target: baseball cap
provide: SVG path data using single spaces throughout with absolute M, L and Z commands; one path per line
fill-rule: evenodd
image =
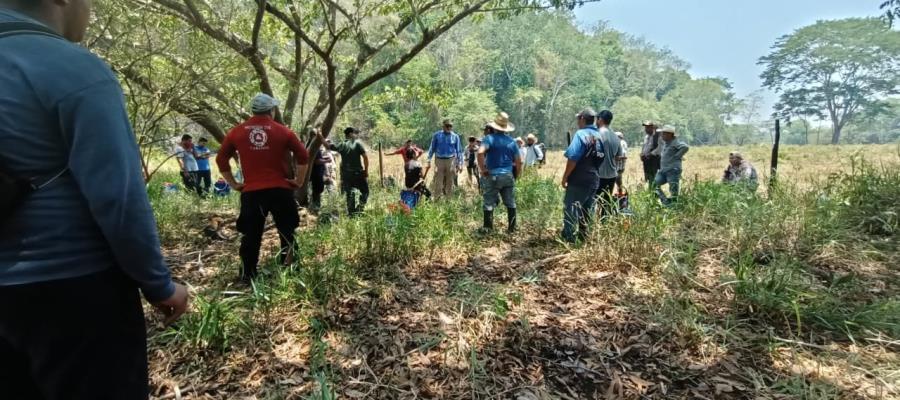
M 271 96 L 263 93 L 259 93 L 252 99 L 251 104 L 251 108 L 254 113 L 261 112 L 267 112 L 280 105 L 279 101 Z

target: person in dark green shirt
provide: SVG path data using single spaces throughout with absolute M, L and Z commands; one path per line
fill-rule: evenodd
M 349 127 L 344 130 L 346 140 L 340 143 L 328 145 L 329 149 L 338 152 L 341 156 L 340 171 L 342 192 L 346 194 L 348 212 L 351 217 L 361 214 L 367 202 L 369 194 L 368 177 L 369 161 L 365 146 L 358 138 L 360 132 L 357 128 Z M 324 141 L 320 134 L 319 140 Z

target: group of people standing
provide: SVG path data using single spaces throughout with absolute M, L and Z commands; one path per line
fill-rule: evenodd
M 91 1 L 34 1 L 0 0 L 0 60 L 8 73 L 0 74 L 3 104 L 0 111 L 0 148 L 16 150 L 3 153 L 0 164 L 2 213 L 0 217 L 0 303 L 8 306 L 0 307 L 0 387 L 6 398 L 25 399 L 146 399 L 149 395 L 145 319 L 140 294 L 171 324 L 188 310 L 188 289 L 173 279 L 163 253 L 121 87 L 113 71 L 90 51 L 74 44 L 83 40 L 90 20 Z M 279 262 L 291 264 L 299 217 L 294 190 L 304 186 L 311 161 L 308 149 L 290 129 L 273 120 L 278 100 L 260 93 L 251 102 L 252 117 L 227 132 L 215 160 L 226 184 L 240 193 L 240 282 L 249 283 L 256 275 L 266 218 L 271 213 L 280 238 Z M 493 229 L 493 212 L 502 200 L 508 211 L 508 232 L 516 229 L 515 183 L 524 166 L 542 162 L 546 154 L 532 136 L 519 143 L 510 135 L 516 128 L 504 112 L 484 126 L 484 138 L 470 146 L 467 159 L 449 121 L 433 136 L 427 159 L 437 165 L 433 189 L 437 198 L 449 195 L 466 159 L 483 192 L 484 230 Z M 577 115 L 578 130 L 566 151 L 563 239 L 574 241 L 585 236 L 598 198 L 604 215 L 613 212 L 610 193 L 624 166 L 625 149 L 618 136 L 608 130 L 613 113 L 586 109 Z M 322 180 L 312 185 L 322 191 L 334 180 L 325 178 L 332 151 L 341 154 L 341 184 L 351 216 L 363 212 L 368 196 L 369 161 L 357 129 L 346 128 L 343 142 L 333 144 L 317 134 L 325 149 L 312 163 L 314 179 L 321 172 Z M 641 155 L 647 177 L 657 187 L 667 183 L 676 199 L 686 145 L 675 138 L 675 129 L 665 126 L 658 132 L 650 122 Z M 202 196 L 210 190 L 209 159 L 212 155 L 202 138 L 196 147 L 188 134 L 182 138 L 176 155 L 185 185 Z M 424 192 L 422 165 L 416 160 L 424 153 L 409 142 L 402 153 L 407 166 L 406 189 Z M 723 180 L 733 183 L 756 181 L 756 173 L 739 153 L 733 153 Z M 239 156 L 244 179 L 236 179 L 230 162 Z M 285 156 L 289 154 L 292 166 L 285 166 Z

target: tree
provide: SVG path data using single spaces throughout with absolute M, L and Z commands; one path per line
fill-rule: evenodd
M 900 0 L 886 0 L 881 4 L 880 8 L 885 11 L 885 18 L 892 27 L 894 20 L 900 20 Z
M 761 76 L 764 86 L 781 94 L 776 109 L 777 117 L 796 115 L 829 118 L 833 127 L 831 144 L 839 144 L 842 129 L 863 110 L 874 112 L 884 107 L 886 97 L 900 93 L 900 64 L 895 61 L 900 58 L 900 32 L 894 31 L 879 18 L 854 18 L 834 21 L 821 21 L 779 38 L 773 47 L 773 52 L 758 61 L 765 69 Z
M 679 133 L 684 139 L 697 144 L 721 144 L 726 127 L 725 121 L 735 112 L 737 102 L 731 90 L 731 85 L 727 80 L 720 78 L 704 78 L 693 80 L 685 81 L 666 94 L 662 101 L 664 123 L 675 125 L 679 129 Z

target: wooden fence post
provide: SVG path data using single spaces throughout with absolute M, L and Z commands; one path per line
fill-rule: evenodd
M 379 143 L 378 149 L 379 159 L 379 168 L 380 184 L 382 188 L 385 188 L 384 176 L 383 165 L 383 160 L 382 143 Z
M 773 187 L 776 183 L 777 177 L 778 161 L 780 140 L 781 134 L 780 124 L 780 120 L 776 118 L 775 123 L 775 133 L 774 142 L 772 150 L 771 160 L 770 165 L 770 178 L 769 182 L 770 192 Z

